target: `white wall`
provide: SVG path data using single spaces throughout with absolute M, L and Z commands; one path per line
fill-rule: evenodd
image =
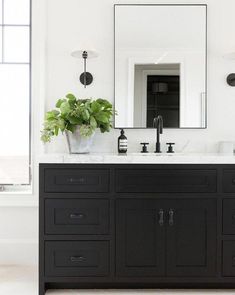
M 72 92 L 81 97 L 88 96 L 105 97 L 113 102 L 114 85 L 113 72 L 113 4 L 120 1 L 106 0 L 99 1 L 95 0 L 47 0 L 47 18 L 48 22 L 47 35 L 46 90 L 46 109 L 51 108 L 57 99 L 68 92 Z M 225 80 L 228 73 L 235 71 L 235 61 L 228 61 L 223 58 L 224 53 L 235 50 L 235 41 L 234 34 L 235 20 L 234 16 L 235 6 L 235 0 L 208 0 L 208 23 L 208 51 L 209 55 L 208 64 L 208 130 L 165 130 L 162 137 L 163 141 L 175 142 L 178 148 L 190 140 L 191 150 L 204 151 L 211 151 L 216 150 L 218 140 L 235 140 L 235 89 L 227 86 Z M 0 263 L 20 263 L 24 257 L 26 262 L 35 262 L 37 234 L 37 208 L 29 207 L 24 208 L 10 207 L 0 208 L 0 252 L 5 253 L 0 256 Z M 71 58 L 69 53 L 75 48 L 85 48 L 86 44 L 100 52 L 99 58 L 88 61 L 88 70 L 94 74 L 94 83 L 85 90 L 77 80 L 82 70 L 82 61 Z M 139 142 L 150 141 L 150 150 L 154 149 L 155 134 L 153 130 L 126 130 L 130 151 L 140 150 Z M 119 131 L 114 130 L 108 134 L 97 135 L 93 151 L 116 151 L 116 141 Z M 59 138 L 49 147 L 48 151 L 65 151 L 64 139 Z M 157 1 L 146 0 L 136 1 L 129 0 L 128 3 L 157 3 Z M 181 1 L 181 3 L 201 3 L 201 1 L 194 0 L 192 1 Z M 178 0 L 172 0 L 168 3 L 178 3 Z M 158 3 L 167 3 L 167 1 L 162 0 Z M 20 254 L 16 249 L 22 249 Z M 41 0 L 33 0 L 39 3 Z M 23 257 L 21 253 L 27 254 Z
M 113 102 L 113 88 L 114 84 L 113 69 L 113 3 L 122 3 L 118 1 L 106 0 L 99 1 L 57 0 L 48 0 L 48 30 L 47 83 L 47 108 L 52 108 L 57 98 L 70 91 L 80 96 L 106 97 Z M 235 23 L 234 15 L 235 4 L 234 0 L 227 0 L 225 5 L 223 1 L 217 0 L 204 1 L 208 4 L 208 102 L 208 130 L 165 130 L 162 137 L 163 141 L 171 140 L 176 142 L 176 147 L 181 145 L 190 139 L 192 148 L 196 150 L 216 150 L 216 143 L 220 140 L 233 140 L 233 134 L 235 130 L 235 117 L 231 111 L 235 108 L 235 89 L 227 86 L 225 81 L 227 73 L 235 71 L 235 62 L 226 60 L 222 57 L 225 53 L 235 49 L 235 40 L 232 36 Z M 88 61 L 88 70 L 94 74 L 94 83 L 85 90 L 77 80 L 78 76 L 82 70 L 82 61 L 71 58 L 70 53 L 73 48 L 82 48 L 83 44 L 87 44 L 99 51 L 100 57 Z M 156 133 L 152 130 L 126 130 L 129 141 L 129 151 L 139 150 L 139 141 L 150 141 L 152 151 Z M 118 130 L 114 130 L 107 135 L 96 135 L 96 143 L 93 148 L 94 151 L 116 151 L 116 139 L 118 135 Z M 64 141 L 60 138 L 50 145 L 49 151 L 65 151 Z M 157 3 L 157 1 L 127 1 L 131 3 Z M 202 3 L 197 0 L 190 3 Z M 178 1 L 171 1 L 171 3 L 178 3 Z M 189 4 L 189 1 L 182 1 Z

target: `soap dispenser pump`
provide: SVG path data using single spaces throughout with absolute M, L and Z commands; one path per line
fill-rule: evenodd
M 124 131 L 125 130 L 121 129 L 120 136 L 118 138 L 118 153 L 123 153 L 121 154 L 127 153 L 127 149 L 128 145 L 127 137 L 125 136 Z

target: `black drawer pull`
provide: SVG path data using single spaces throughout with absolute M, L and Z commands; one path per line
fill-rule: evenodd
M 85 261 L 85 257 L 81 256 L 71 256 L 70 258 L 71 262 L 81 262 Z
M 232 183 L 235 184 L 235 177 L 233 180 L 232 178 Z
M 164 225 L 164 213 L 163 209 L 160 209 L 159 212 L 159 225 L 162 226 Z
M 85 178 L 83 177 L 79 178 L 69 178 L 68 181 L 70 183 L 80 184 L 85 182 Z
M 173 226 L 174 224 L 174 213 L 173 209 L 170 209 L 169 212 L 169 226 Z
M 85 215 L 80 213 L 72 213 L 71 215 L 70 213 L 70 218 L 73 219 L 81 219 L 85 218 Z

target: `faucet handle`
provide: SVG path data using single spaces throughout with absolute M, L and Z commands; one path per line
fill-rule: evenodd
M 148 145 L 150 144 L 145 142 L 139 144 L 143 145 L 141 153 L 148 153 L 147 146 Z
M 174 153 L 173 146 L 174 145 L 176 144 L 174 143 L 166 143 L 168 146 L 169 144 L 167 153 Z

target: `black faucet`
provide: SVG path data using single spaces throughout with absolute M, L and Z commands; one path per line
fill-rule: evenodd
M 164 133 L 163 132 L 163 119 L 161 115 L 159 115 L 153 119 L 153 127 L 156 128 L 156 148 L 155 153 L 161 153 L 160 140 L 160 134 Z

